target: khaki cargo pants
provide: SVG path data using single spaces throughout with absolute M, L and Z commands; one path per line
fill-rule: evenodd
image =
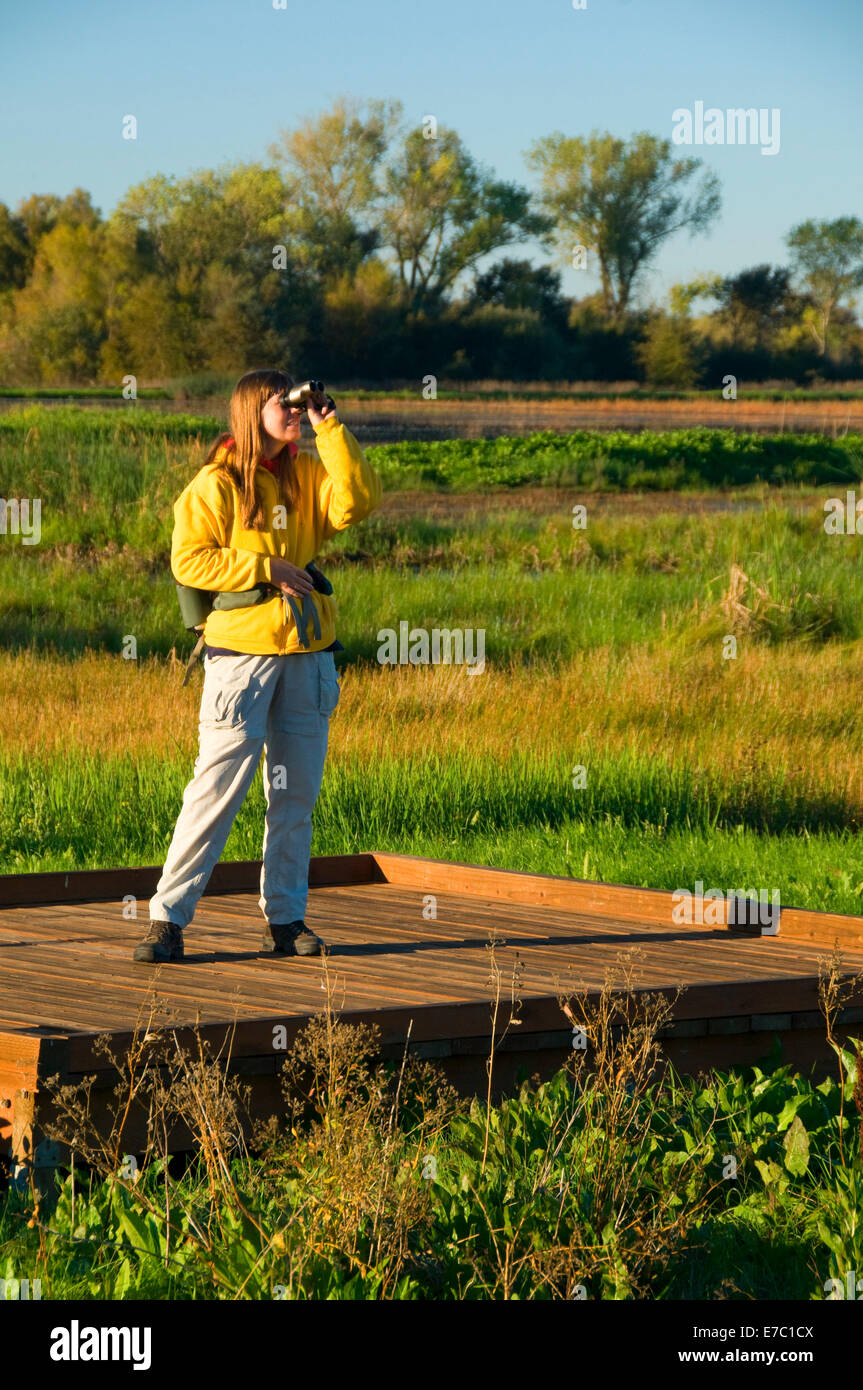
M 282 924 L 305 918 L 312 830 L 311 817 L 321 786 L 328 739 L 329 719 L 340 699 L 339 681 L 332 652 L 317 651 L 275 656 L 207 654 L 199 722 L 199 751 L 157 889 L 149 904 L 151 919 L 168 920 L 183 929 L 192 920 L 196 905 L 225 846 L 232 825 L 250 787 L 264 751 L 264 784 L 267 802 L 259 905 L 268 921 Z

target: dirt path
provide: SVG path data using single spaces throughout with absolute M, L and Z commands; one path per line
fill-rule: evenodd
M 564 432 L 583 429 L 676 429 L 694 426 L 778 432 L 811 432 L 831 435 L 863 429 L 863 400 L 814 402 L 802 401 L 723 401 L 615 400 L 493 401 L 409 400 L 363 401 L 344 396 L 339 403 L 344 418 L 361 426 L 369 439 L 397 432 L 401 422 L 403 437 L 440 436 L 487 437 L 491 434 L 523 434 L 546 429 Z
M 801 511 L 821 510 L 830 488 L 815 492 L 770 490 L 767 496 L 713 493 L 702 495 L 662 492 L 641 494 L 584 492 L 573 489 L 533 488 L 453 494 L 418 491 L 393 492 L 385 494 L 377 514 L 396 520 L 420 517 L 428 521 L 454 523 L 480 515 L 486 517 L 517 512 L 521 515 L 548 516 L 571 512 L 573 505 L 583 504 L 592 515 L 652 516 L 671 513 L 693 515 L 722 512 L 732 513 L 758 509 L 768 505 L 785 505 Z

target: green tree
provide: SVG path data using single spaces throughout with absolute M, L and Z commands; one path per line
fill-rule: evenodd
M 400 102 L 374 101 L 365 103 L 343 96 L 326 112 L 316 118 L 307 118 L 297 130 L 281 132 L 280 140 L 270 148 L 270 154 L 285 173 L 287 185 L 287 220 L 305 260 L 323 280 L 353 274 L 378 245 L 379 235 L 374 223 L 374 211 L 380 195 L 379 173 L 382 160 L 398 126 L 402 110 Z
M 470 299 L 475 304 L 501 306 L 508 309 L 534 310 L 543 319 L 561 329 L 565 329 L 569 311 L 569 302 L 561 293 L 561 275 L 548 266 L 535 267 L 528 261 L 505 258 L 477 277 Z
M 0 203 L 0 294 L 22 287 L 26 282 L 32 267 L 32 257 L 25 224 L 21 218 L 11 212 L 7 205 Z
M 810 219 L 793 227 L 785 239 L 791 253 L 792 269 L 810 301 L 805 322 L 816 343 L 819 354 L 823 356 L 827 349 L 829 328 L 838 308 L 863 285 L 863 224 L 857 217 L 841 217 L 829 222 Z M 847 308 L 854 308 L 852 297 Z
M 101 254 L 102 228 L 56 221 L 52 229 L 40 237 L 32 274 L 26 284 L 11 295 L 0 346 L 0 361 L 9 379 L 55 384 L 90 384 L 98 374 L 100 345 L 104 336 L 105 290 Z
M 133 285 L 123 303 L 121 320 L 112 324 L 113 332 L 104 345 L 101 357 L 101 368 L 105 378 L 117 382 L 129 374 L 150 382 L 159 381 L 201 366 L 198 345 L 198 325 L 191 305 L 183 300 L 169 281 L 157 274 L 149 274 Z
M 100 225 L 100 214 L 92 205 L 90 194 L 83 189 L 77 188 L 64 198 L 54 195 L 33 195 L 21 201 L 13 214 L 5 204 L 0 203 L 0 295 L 23 287 L 32 275 L 37 251 L 42 238 L 59 225 L 74 227 L 83 226 L 92 230 Z
M 691 316 L 692 304 L 699 299 L 716 297 L 721 285 L 720 277 L 710 274 L 697 277 L 691 281 L 674 284 L 668 294 L 668 310 L 652 308 L 646 316 L 635 350 L 635 356 L 642 369 L 645 379 L 651 386 L 690 389 L 696 385 L 704 364 L 706 345 L 703 335 L 699 333 Z
M 411 311 L 438 309 L 460 275 L 473 267 L 485 256 L 505 246 L 542 235 L 550 225 L 549 220 L 531 210 L 529 192 L 513 183 L 496 180 L 475 163 L 455 131 L 441 127 L 432 139 L 416 128 L 407 134 L 385 167 L 383 204 L 378 222 L 381 244 L 395 261 L 406 307 Z
M 326 367 L 321 369 L 336 375 L 356 375 L 372 379 L 394 373 L 399 365 L 399 350 L 401 334 L 401 315 L 399 311 L 399 286 L 392 271 L 376 258 L 371 258 L 359 266 L 353 274 L 346 271 L 326 287 L 319 341 Z
M 166 376 L 204 368 L 233 371 L 253 361 L 282 361 L 301 344 L 314 293 L 303 274 L 293 236 L 287 229 L 288 186 L 277 170 L 252 163 L 200 171 L 179 181 L 159 175 L 129 189 L 106 226 L 106 261 L 111 273 L 108 313 L 109 334 L 103 357 L 104 372 Z
M 59 224 L 70 226 L 83 226 L 94 229 L 101 223 L 100 212 L 93 207 L 90 193 L 80 188 L 76 188 L 63 198 L 52 194 L 46 195 L 34 194 L 19 203 L 16 213 L 25 230 L 28 241 L 35 252 L 41 238 Z
M 173 278 L 179 295 L 193 297 L 200 287 L 209 264 L 216 260 L 258 271 L 273 267 L 273 245 L 284 241 L 287 188 L 277 172 L 257 164 L 199 171 L 179 181 L 159 174 L 128 190 L 112 215 L 111 222 L 127 228 L 127 241 L 144 268 Z
M 230 371 L 250 363 L 282 363 L 286 346 L 268 300 L 269 276 L 262 281 L 249 271 L 233 267 L 223 261 L 213 261 L 207 267 L 199 296 L 201 363 L 210 369 Z
M 683 315 L 658 312 L 649 323 L 644 336 L 636 349 L 636 355 L 643 369 L 647 383 L 653 386 L 689 389 L 695 385 L 698 377 L 698 347 L 688 318 Z
M 720 292 L 723 281 L 720 276 L 713 274 L 706 274 L 697 277 L 691 281 L 673 284 L 669 292 L 669 302 L 672 314 L 689 317 L 693 302 L 701 298 L 716 299 Z
M 687 189 L 703 163 L 698 158 L 674 158 L 671 141 L 641 131 L 627 141 L 594 131 L 588 139 L 554 134 L 533 143 L 526 155 L 527 162 L 541 177 L 541 205 L 554 221 L 554 239 L 567 264 L 579 246 L 597 258 L 605 310 L 611 321 L 621 322 L 639 279 L 664 243 L 675 233 L 684 228 L 692 235 L 707 230 L 718 214 L 721 201 L 717 176 L 706 171 L 691 194 Z
M 790 289 L 790 269 L 782 267 L 771 268 L 770 264 L 762 264 L 722 279 L 717 290 L 718 307 L 717 316 L 720 323 L 728 328 L 732 341 L 743 348 L 767 348 L 773 345 L 776 336 L 789 320 L 797 305 Z

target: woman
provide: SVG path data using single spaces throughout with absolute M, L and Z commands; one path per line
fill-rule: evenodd
M 262 751 L 267 805 L 259 904 L 268 923 L 261 949 L 281 955 L 317 955 L 324 943 L 305 926 L 312 813 L 322 781 L 330 717 L 341 695 L 335 665 L 335 607 L 330 597 L 315 590 L 307 567 L 325 540 L 368 516 L 381 502 L 381 483 L 353 436 L 339 420 L 332 402 L 321 411 L 307 404 L 320 460 L 298 447 L 302 411 L 280 404 L 279 395 L 295 384 L 283 372 L 263 369 L 243 375 L 233 391 L 230 406 L 231 435 L 219 436 L 198 473 L 176 501 L 170 566 L 180 584 L 207 591 L 238 592 L 270 583 L 282 591 L 255 605 L 212 611 L 205 624 L 206 658 L 199 727 L 200 749 L 160 880 L 150 904 L 150 930 L 133 954 L 136 961 L 151 963 L 183 960 L 183 936 L 257 770 Z

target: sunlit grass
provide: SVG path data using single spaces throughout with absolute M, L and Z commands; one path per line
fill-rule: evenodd
M 663 887 L 740 873 L 783 887 L 798 904 L 857 911 L 862 874 L 856 836 L 863 806 L 860 696 L 863 667 L 863 580 L 858 537 L 824 534 L 824 502 L 838 487 L 834 474 L 859 465 L 858 442 L 758 437 L 686 430 L 670 435 L 543 436 L 374 451 L 388 480 L 383 507 L 369 519 L 329 542 L 318 559 L 335 585 L 343 687 L 315 821 L 315 854 L 377 848 Z M 6 535 L 0 548 L 0 711 L 2 717 L 0 867 L 5 871 L 161 862 L 196 752 L 200 672 L 185 691 L 179 679 L 192 640 L 182 630 L 168 563 L 173 501 L 198 466 L 220 421 L 152 412 L 36 409 L 0 417 L 0 494 L 43 497 L 42 543 L 31 548 Z M 378 633 L 406 621 L 411 628 L 468 628 L 485 632 L 486 670 L 474 676 L 461 667 L 380 667 Z M 620 485 L 628 469 L 652 469 L 650 486 L 664 485 L 702 460 L 705 478 L 737 462 L 788 477 L 783 488 L 743 483 L 726 493 L 617 495 L 589 489 Z M 227 857 L 259 855 L 264 803 L 259 780 L 231 833 Z M 500 480 L 551 483 L 571 453 L 584 490 L 556 488 L 500 492 Z M 454 492 L 403 493 L 428 464 L 455 482 Z M 827 480 L 818 488 L 789 481 L 814 468 Z M 471 470 L 493 490 L 461 493 Z M 585 526 L 573 526 L 575 504 L 586 506 Z M 123 658 L 132 637 L 138 659 Z
M 856 831 L 863 813 L 860 692 L 863 651 L 831 645 L 811 648 L 754 648 L 735 662 L 667 649 L 594 652 L 589 662 L 529 668 L 518 663 L 470 677 L 463 667 L 352 666 L 343 671 L 341 704 L 333 719 L 323 788 L 315 813 L 314 854 L 380 849 L 658 887 L 674 887 L 711 877 L 721 885 L 747 874 L 760 885 L 780 886 L 785 902 L 840 911 L 860 911 L 863 857 Z M 190 689 L 180 687 L 181 666 L 154 660 L 138 663 L 91 653 L 76 661 L 22 654 L 0 658 L 5 727 L 0 818 L 3 872 L 162 862 L 195 756 L 200 675 Z M 225 858 L 258 858 L 263 830 L 263 790 L 259 776 L 231 832 Z M 585 787 L 574 786 L 576 767 L 585 768 Z
M 409 517 L 386 508 L 329 542 L 317 557 L 334 582 L 340 640 L 352 655 L 376 660 L 379 630 L 406 620 L 415 627 L 454 626 L 484 630 L 489 661 L 566 659 L 607 644 L 622 646 L 680 638 L 717 642 L 730 630 L 721 603 L 736 564 L 773 604 L 748 637 L 776 643 L 788 637 L 857 639 L 863 630 L 863 576 L 857 535 L 825 535 L 822 495 L 806 493 L 780 500 L 740 498 L 737 511 L 717 511 L 708 504 L 680 511 L 672 498 L 655 511 L 624 498 L 612 507 L 587 500 L 583 527 L 573 527 L 573 503 L 557 499 L 543 511 L 522 513 L 492 499 L 449 516 L 424 515 L 421 501 Z M 135 636 L 138 655 L 167 654 L 184 641 L 169 564 L 170 531 L 157 544 L 159 524 L 138 509 L 144 531 L 137 544 L 80 540 L 29 547 L 8 536 L 0 552 L 0 642 L 8 648 L 32 647 L 77 653 L 88 647 L 120 652 L 128 635 Z

